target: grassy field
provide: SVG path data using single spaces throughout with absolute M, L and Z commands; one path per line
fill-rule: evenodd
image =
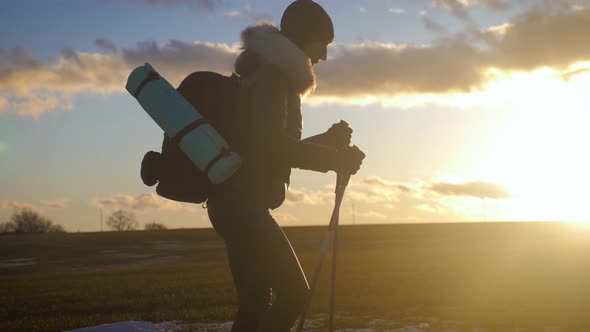
M 538 331 L 551 327 L 564 331 L 590 331 L 590 230 L 565 224 L 533 223 L 480 223 L 365 226 L 344 226 L 340 228 L 339 274 L 337 286 L 338 327 L 365 327 L 368 320 L 388 320 L 400 326 L 423 322 L 429 331 L 438 331 L 449 325 L 460 331 L 477 327 L 492 331 L 506 331 L 515 327 L 525 331 Z M 222 242 L 211 229 L 28 235 L 0 235 L 0 331 L 54 331 L 128 320 L 201 322 L 231 320 L 235 307 L 235 297 Z M 285 229 L 310 279 L 326 227 L 299 227 Z M 313 307 L 317 315 L 328 311 L 329 264 L 327 260 Z

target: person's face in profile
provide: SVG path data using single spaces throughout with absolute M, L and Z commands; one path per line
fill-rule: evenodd
M 306 55 L 311 59 L 312 65 L 317 63 L 321 60 L 325 61 L 327 58 L 327 47 L 330 42 L 320 41 L 312 42 L 306 44 L 302 46 L 302 49 Z

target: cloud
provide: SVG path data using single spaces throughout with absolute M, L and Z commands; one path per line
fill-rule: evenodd
M 374 211 L 370 210 L 372 211 L 355 211 L 354 214 L 355 218 L 378 219 L 387 219 L 387 217 L 385 214 Z M 348 212 L 351 213 L 351 211 Z
M 395 8 L 390 8 L 389 7 L 388 12 L 399 15 L 403 15 L 407 13 L 405 9 L 399 8 L 397 8 L 393 7 Z
M 411 45 L 371 42 L 351 44 L 336 44 L 330 47 L 330 60 L 316 67 L 318 88 L 309 101 L 317 102 L 334 100 L 345 103 L 353 103 L 367 98 L 375 100 L 401 100 L 413 97 L 444 96 L 484 91 L 499 73 L 529 72 L 548 67 L 562 72 L 562 78 L 566 80 L 585 71 L 571 72 L 570 66 L 583 61 L 590 61 L 590 43 L 586 42 L 590 24 L 590 8 L 568 9 L 533 9 L 503 24 L 482 31 L 475 29 L 453 37 L 443 38 L 429 45 Z M 76 94 L 87 93 L 109 94 L 116 93 L 127 94 L 124 87 L 128 74 L 136 67 L 149 61 L 175 87 L 189 73 L 200 70 L 209 70 L 229 74 L 232 70 L 233 63 L 240 50 L 238 45 L 172 40 L 162 44 L 151 41 L 141 41 L 133 47 L 121 48 L 106 39 L 97 39 L 94 44 L 107 53 L 88 53 L 67 48 L 62 50 L 57 60 L 45 63 L 22 48 L 0 49 L 0 112 L 36 117 L 45 112 L 73 109 L 72 100 Z M 461 1 L 462 6 L 478 4 L 501 7 L 500 2 Z
M 435 8 L 443 8 L 451 11 L 454 16 L 461 19 L 465 20 L 469 20 L 471 19 L 468 12 L 466 8 L 469 3 L 468 1 L 452 0 L 433 0 L 431 5 Z
M 0 209 L 12 209 L 16 210 L 25 209 L 37 210 L 36 207 L 32 204 L 27 202 L 11 201 L 6 200 L 4 201 L 0 201 Z
M 376 204 L 380 206 L 388 206 L 398 201 L 398 195 L 410 193 L 411 189 L 405 185 L 397 184 L 383 180 L 377 177 L 372 177 L 359 181 L 351 180 L 347 188 L 346 194 L 345 198 L 360 203 Z M 300 205 L 317 206 L 333 204 L 335 195 L 333 186 L 331 184 L 319 189 L 297 188 L 290 187 L 286 196 L 286 206 Z
M 360 98 L 371 96 L 386 98 L 410 95 L 468 93 L 484 89 L 493 78 L 492 69 L 502 72 L 528 72 L 545 67 L 563 70 L 576 63 L 590 60 L 590 43 L 587 43 L 587 31 L 590 31 L 590 9 L 573 11 L 551 11 L 533 10 L 515 18 L 504 26 L 503 35 L 498 33 L 498 28 L 490 31 L 478 32 L 475 39 L 464 34 L 449 38 L 444 38 L 430 45 L 423 46 L 368 42 L 351 45 L 336 45 L 331 48 L 331 59 L 317 67 L 318 87 L 314 96 L 319 99 Z M 486 47 L 476 46 L 482 42 L 488 43 Z
M 0 97 L 0 113 L 4 111 L 9 108 L 9 103 L 7 99 L 1 96 Z
M 503 0 L 432 0 L 432 6 L 435 8 L 442 8 L 450 11 L 456 17 L 460 19 L 470 21 L 472 19 L 468 12 L 468 8 L 472 6 L 483 6 L 489 9 L 496 11 L 505 11 L 511 8 L 509 1 Z
M 568 81 L 572 79 L 574 77 L 580 75 L 585 74 L 590 72 L 590 68 L 578 68 L 580 69 L 576 69 L 570 70 L 562 74 L 561 76 L 564 81 Z
M 190 43 L 174 40 L 162 45 L 149 41 L 140 42 L 133 48 L 124 48 L 119 52 L 111 52 L 118 48 L 112 43 L 99 39 L 96 44 L 106 49 L 112 54 L 87 53 L 64 48 L 56 61 L 46 64 L 31 56 L 29 52 L 22 48 L 0 49 L 0 93 L 3 97 L 0 101 L 0 111 L 26 116 L 36 117 L 45 112 L 73 109 L 72 99 L 75 94 L 88 92 L 101 94 L 126 93 L 124 86 L 130 72 L 136 67 L 148 62 L 152 64 L 173 86 L 177 86 L 189 73 L 200 70 L 211 70 L 227 74 L 231 72 L 231 68 L 236 55 L 239 51 L 237 46 L 199 42 Z
M 51 65 L 47 65 L 34 58 L 25 50 L 21 48 L 0 49 L 0 93 L 5 96 L 8 101 L 7 112 L 22 115 L 37 116 L 43 112 L 72 108 L 71 99 L 74 94 L 86 91 L 109 93 L 115 91 L 120 91 L 121 82 L 125 80 L 125 73 L 127 69 L 122 59 L 98 54 L 79 53 L 70 49 L 63 50 L 58 60 Z
M 125 209 L 142 211 L 150 209 L 155 210 L 178 211 L 183 211 L 194 212 L 199 211 L 200 206 L 194 204 L 177 202 L 160 197 L 153 193 L 144 193 L 133 196 L 126 194 L 119 194 L 111 197 L 95 199 L 90 202 L 91 205 L 108 209 Z
M 292 202 L 299 203 L 304 201 L 306 196 L 306 194 L 302 191 L 297 190 L 291 187 L 287 190 L 286 196 L 286 200 Z
M 500 11 L 505 11 L 511 8 L 511 4 L 510 6 L 511 1 L 505 0 L 480 0 L 478 1 L 472 1 L 475 3 L 479 3 L 488 8 L 493 10 Z
M 164 45 L 159 45 L 153 41 L 145 41 L 138 43 L 135 48 L 127 49 L 123 47 L 122 54 L 122 58 L 126 64 L 133 68 L 148 62 L 152 64 L 159 71 L 176 87 L 182 79 L 192 72 L 202 70 L 214 71 L 228 74 L 232 72 L 234 62 L 239 52 L 239 48 L 237 45 L 231 46 L 222 43 L 218 44 L 206 42 L 192 42 L 192 43 L 176 40 L 170 40 Z
M 13 209 L 17 210 L 22 209 L 30 209 L 35 211 L 47 208 L 55 209 L 59 209 L 66 208 L 68 203 L 71 199 L 65 198 L 64 199 L 46 200 L 40 200 L 39 204 L 35 204 L 27 202 L 22 202 L 10 200 L 0 201 L 0 209 Z
M 478 49 L 461 40 L 443 41 L 436 45 L 428 46 L 416 46 L 376 43 L 365 43 L 353 45 L 339 45 L 332 48 L 335 54 L 332 58 L 317 68 L 318 88 L 314 96 L 348 96 L 353 97 L 376 96 L 390 97 L 408 94 L 432 93 L 467 92 L 474 88 L 482 86 L 485 82 L 483 57 Z
M 590 9 L 575 11 L 548 11 L 541 9 L 534 9 L 514 19 L 511 27 L 497 44 L 491 46 L 495 48 L 493 55 L 493 66 L 507 70 L 530 70 L 541 67 L 552 67 L 558 69 L 563 69 L 573 63 L 590 59 L 590 44 L 585 42 L 588 38 L 588 31 L 590 31 Z
M 55 200 L 41 200 L 39 204 L 41 207 L 46 208 L 61 209 L 66 208 L 67 204 L 69 201 L 69 199 L 59 199 Z
M 436 22 L 424 11 L 420 13 L 421 20 L 424 27 L 431 32 L 437 33 L 441 33 L 446 31 L 445 27 L 440 24 Z
M 286 195 L 286 201 L 287 205 L 301 204 L 308 205 L 320 205 L 325 204 L 333 200 L 333 193 L 327 190 L 311 190 L 304 188 L 300 189 L 296 189 L 290 186 Z
M 222 0 L 123 0 L 101 0 L 102 3 L 112 4 L 116 4 L 127 3 L 136 5 L 159 6 L 188 6 L 195 10 L 213 10 Z
M 487 28 L 484 33 L 490 33 L 498 37 L 502 37 L 506 35 L 507 31 L 514 25 L 508 22 L 506 22 L 504 23 Z
M 377 176 L 370 176 L 359 179 L 352 178 L 347 189 L 343 204 L 343 216 L 350 217 L 354 205 L 356 220 L 361 222 L 365 219 L 370 219 L 375 222 L 408 221 L 407 216 L 411 215 L 422 221 L 456 221 L 483 220 L 482 198 L 490 198 L 496 200 L 494 204 L 504 204 L 511 197 L 507 190 L 498 184 L 480 181 L 476 182 L 460 181 L 455 183 L 439 181 L 414 179 L 407 181 L 395 181 Z M 323 188 L 312 190 L 305 188 L 289 189 L 287 196 L 287 206 L 313 205 L 314 207 L 328 208 L 332 206 L 334 195 L 332 185 L 327 184 Z
M 251 22 L 256 23 L 262 21 L 272 21 L 272 15 L 266 13 L 256 12 L 252 10 L 250 5 L 247 5 L 246 7 L 240 10 L 235 10 L 229 11 L 224 13 L 224 16 L 228 17 L 237 18 L 241 18 Z
M 361 182 L 370 186 L 384 187 L 385 188 L 393 189 L 408 193 L 412 191 L 411 190 L 408 186 L 401 184 L 385 180 L 377 176 L 371 176 L 365 178 L 361 180 Z
M 168 5 L 189 4 L 193 4 L 204 7 L 205 8 L 212 8 L 219 1 L 211 0 L 143 0 L 144 3 L 150 5 Z
M 346 199 L 359 203 L 377 206 L 380 208 L 392 208 L 399 203 L 402 196 L 412 196 L 416 194 L 414 191 L 416 190 L 415 185 L 410 183 L 400 183 L 383 179 L 383 178 L 376 176 L 370 176 L 358 180 L 352 179 L 348 186 L 346 194 Z
M 454 183 L 447 183 L 443 182 L 433 183 L 430 188 L 433 191 L 442 195 L 471 197 L 480 198 L 503 199 L 509 198 L 510 194 L 500 185 L 492 183 L 480 181 L 474 181 L 476 182 Z
M 116 53 L 119 51 L 118 50 L 114 42 L 104 39 L 96 39 L 95 41 L 95 45 L 102 50 L 108 53 Z
M 279 223 L 284 224 L 292 224 L 297 223 L 298 219 L 293 215 L 288 213 L 283 213 L 273 212 L 273 216 Z
M 482 220 L 482 195 L 490 196 L 484 198 L 498 197 L 509 198 L 506 191 L 498 185 L 489 183 L 482 184 L 467 182 L 450 183 L 438 181 L 414 179 L 399 184 L 412 190 L 405 192 L 398 192 L 397 201 L 389 206 L 384 210 L 384 203 L 365 205 L 369 202 L 364 202 L 364 206 L 370 206 L 372 211 L 386 215 L 390 219 L 408 221 L 407 216 L 411 215 L 418 220 L 425 221 L 455 221 Z M 374 186 L 383 187 L 390 187 L 397 182 L 384 180 L 377 181 L 373 179 L 368 181 Z
M 357 208 L 355 212 L 356 219 L 369 218 L 383 220 L 408 221 L 406 216 L 411 215 L 423 221 L 471 220 L 475 218 L 481 218 L 481 201 L 479 196 L 470 196 L 484 193 L 489 196 L 495 195 L 499 196 L 498 192 L 494 192 L 489 188 L 473 188 L 469 185 L 462 186 L 465 182 L 452 188 L 443 188 L 454 193 L 465 195 L 442 194 L 433 190 L 433 186 L 443 183 L 416 179 L 409 181 L 401 182 L 386 180 L 377 176 L 371 176 L 350 184 L 345 199 L 352 200 Z M 436 189 L 444 189 L 437 186 Z

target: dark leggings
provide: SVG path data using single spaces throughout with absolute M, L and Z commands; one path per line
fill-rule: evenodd
M 238 296 L 239 308 L 232 327 L 232 332 L 255 331 L 289 331 L 302 311 L 309 288 L 307 281 L 289 241 L 267 209 L 223 200 L 210 200 L 208 202 L 208 214 L 214 228 L 225 241 L 230 267 Z

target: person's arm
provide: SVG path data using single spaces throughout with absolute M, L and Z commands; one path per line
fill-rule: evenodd
M 255 142 L 257 157 L 266 159 L 270 156 L 285 161 L 291 167 L 324 172 L 336 169 L 337 150 L 333 147 L 315 144 L 310 141 L 302 141 L 286 135 L 286 127 L 288 104 L 288 83 L 281 72 L 271 66 L 266 65 L 255 74 L 252 79 L 249 93 L 251 106 L 253 131 L 251 135 Z
M 303 139 L 303 141 L 309 143 L 325 145 L 339 148 L 349 146 L 351 143 L 352 134 L 353 130 L 347 125 L 349 124 L 342 120 L 340 122 L 332 125 L 326 132 Z
M 324 143 L 326 140 L 326 133 L 323 133 L 319 134 L 302 139 L 302 142 L 316 144 L 320 144 L 327 145 Z

